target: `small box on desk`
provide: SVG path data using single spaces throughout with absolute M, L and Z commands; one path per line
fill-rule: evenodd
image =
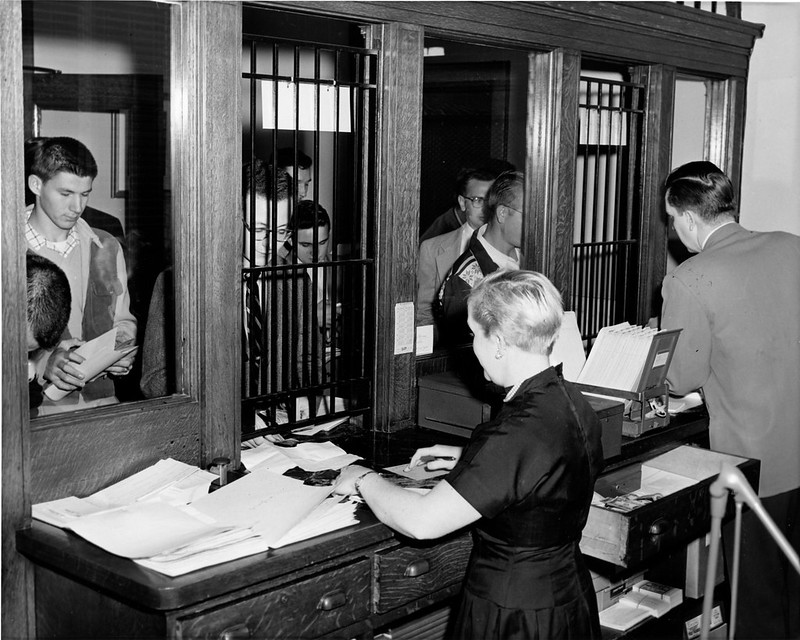
M 491 406 L 474 397 L 464 382 L 452 371 L 421 376 L 418 381 L 419 392 L 418 399 L 418 422 L 420 426 L 469 438 L 475 426 L 490 419 L 491 415 Z

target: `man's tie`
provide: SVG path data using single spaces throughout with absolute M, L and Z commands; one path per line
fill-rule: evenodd
M 249 341 L 250 352 L 253 362 L 258 362 L 262 354 L 263 328 L 263 322 L 259 291 L 258 280 L 253 279 L 249 279 L 247 283 L 247 291 L 246 300 L 248 319 Z

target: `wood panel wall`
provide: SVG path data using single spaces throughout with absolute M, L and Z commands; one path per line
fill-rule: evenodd
M 6 25 L 22 25 L 20 2 L 1 2 L 0 7 L 0 102 L 0 205 L 3 214 L 0 221 L 2 265 L 2 382 L 2 508 L 2 626 L 0 633 L 3 637 L 31 637 L 34 628 L 33 591 L 33 569 L 16 553 L 13 532 L 27 524 L 30 512 L 29 468 L 26 463 L 29 458 L 29 441 L 26 416 L 28 410 L 26 393 L 19 393 L 26 385 L 25 357 L 22 337 L 25 333 L 25 305 L 19 303 L 25 296 L 24 234 L 19 219 L 24 208 L 24 181 L 8 180 L 6 176 L 22 176 L 24 169 L 22 148 L 23 108 L 20 88 L 22 84 L 22 47 L 21 28 L 7 28 Z

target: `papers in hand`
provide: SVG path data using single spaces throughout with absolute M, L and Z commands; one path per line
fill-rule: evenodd
M 136 351 L 139 347 L 131 346 L 116 350 L 116 340 L 117 328 L 113 327 L 112 329 L 96 338 L 85 343 L 76 349 L 76 353 L 84 358 L 84 362 L 77 364 L 73 363 L 74 367 L 84 375 L 87 382 L 96 377 L 116 362 Z M 65 391 L 53 385 L 49 385 L 44 389 L 44 393 L 50 400 L 58 401 L 69 395 L 70 391 Z

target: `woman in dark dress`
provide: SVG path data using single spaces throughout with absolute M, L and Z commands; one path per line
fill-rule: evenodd
M 477 427 L 465 449 L 439 445 L 417 451 L 409 464 L 416 465 L 423 456 L 437 456 L 427 468 L 451 468 L 450 473 L 426 496 L 401 489 L 363 467 L 350 466 L 341 473 L 336 490 L 340 493 L 359 492 L 376 515 L 388 525 L 411 537 L 435 538 L 475 522 L 474 545 L 453 632 L 454 638 L 511 639 L 600 638 L 599 621 L 591 579 L 578 546 L 591 502 L 594 483 L 603 463 L 599 420 L 582 395 L 549 364 L 549 355 L 560 328 L 562 309 L 560 294 L 542 274 L 525 271 L 500 272 L 489 275 L 470 293 L 468 323 L 475 336 L 472 347 L 488 379 L 508 390 L 504 403 L 496 418 Z

